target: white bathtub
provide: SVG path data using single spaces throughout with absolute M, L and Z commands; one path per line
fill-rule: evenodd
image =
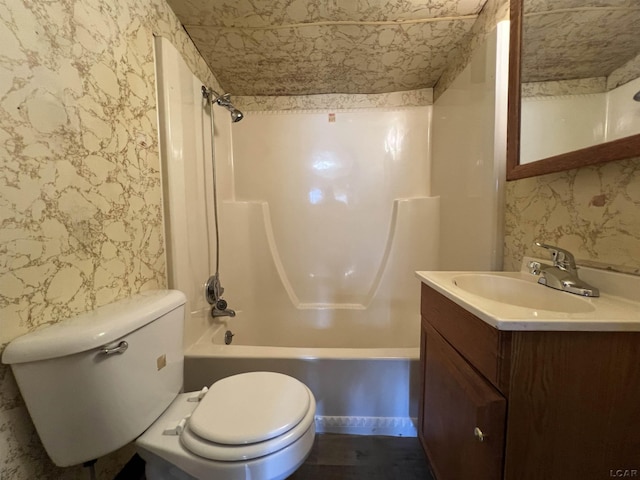
M 259 370 L 279 371 L 297 377 L 312 389 L 317 399 L 318 431 L 416 436 L 415 419 L 417 408 L 420 287 L 413 274 L 417 270 L 438 270 L 440 199 L 430 193 L 430 140 L 431 106 L 418 107 L 268 112 L 245 111 L 245 120 L 232 124 L 227 111 L 214 107 L 215 136 L 211 137 L 210 108 L 203 108 L 202 82 L 194 76 L 176 49 L 166 39 L 156 38 L 160 137 L 165 207 L 168 286 L 186 293 L 189 316 L 185 325 L 185 387 L 192 391 L 234 373 Z M 239 315 L 212 326 L 203 293 L 203 284 L 217 269 L 217 255 L 225 300 Z M 212 178 L 215 161 L 220 246 L 216 249 Z M 229 328 L 235 335 L 232 346 L 224 346 L 224 333 Z
M 412 321 L 414 334 L 404 334 L 406 339 L 413 337 L 412 345 L 392 347 L 359 347 L 299 346 L 303 342 L 290 335 L 285 336 L 296 346 L 266 346 L 252 334 L 249 322 L 240 315 L 219 325 L 215 325 L 195 344 L 187 350 L 185 361 L 185 390 L 196 390 L 227 376 L 243 372 L 264 370 L 280 372 L 293 376 L 309 386 L 317 399 L 316 427 L 319 432 L 345 433 L 375 435 L 416 436 L 417 403 L 419 395 L 419 329 L 417 321 Z M 367 344 L 371 345 L 372 334 L 365 335 L 351 329 L 349 334 L 342 333 L 341 338 L 348 337 L 355 346 L 360 339 L 367 339 Z M 233 344 L 224 345 L 224 335 L 227 328 L 234 333 Z M 273 335 L 272 343 L 282 345 L 282 335 L 278 335 L 275 329 L 270 329 Z M 309 337 L 322 338 L 317 331 L 315 336 L 311 331 Z M 340 335 L 340 330 L 335 329 L 333 337 Z M 317 345 L 321 343 L 317 340 L 311 343 Z

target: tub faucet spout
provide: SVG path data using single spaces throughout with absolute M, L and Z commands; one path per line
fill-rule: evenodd
M 211 315 L 213 318 L 222 317 L 235 317 L 236 313 L 234 310 L 227 308 L 228 306 L 227 302 L 223 299 L 219 299 L 213 306 L 211 310 Z
M 230 309 L 217 309 L 215 305 L 211 310 L 211 315 L 213 318 L 222 317 L 235 317 L 236 313 L 234 310 Z

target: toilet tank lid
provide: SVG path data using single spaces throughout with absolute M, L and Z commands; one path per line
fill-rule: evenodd
M 2 363 L 9 364 L 30 362 L 61 357 L 93 349 L 114 341 L 136 330 L 186 303 L 186 297 L 182 292 L 175 290 L 155 290 L 143 292 L 36 330 L 13 340 L 5 349 L 2 358 Z

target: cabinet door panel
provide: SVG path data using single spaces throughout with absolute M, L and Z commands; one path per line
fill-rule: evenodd
M 500 332 L 435 290 L 423 284 L 421 302 L 421 313 L 424 320 L 433 328 L 488 380 L 504 394 L 508 389 L 508 378 L 501 376 L 509 362 L 508 350 L 503 349 L 510 338 L 510 332 Z
M 434 472 L 439 480 L 498 480 L 502 478 L 506 401 L 504 397 L 460 356 L 435 330 L 426 325 L 424 397 L 424 411 L 422 416 L 421 435 Z M 484 437 L 482 442 L 474 435 L 474 428 L 479 428 Z

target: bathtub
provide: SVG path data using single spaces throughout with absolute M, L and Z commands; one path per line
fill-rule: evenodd
M 384 328 L 372 328 L 378 335 L 350 330 L 348 337 L 355 346 L 359 340 L 367 339 L 363 346 L 333 347 L 327 344 L 328 338 L 335 335 L 320 335 L 324 330 L 308 331 L 307 342 L 308 346 L 304 346 L 304 335 L 292 336 L 290 331 L 286 335 L 288 347 L 274 328 L 268 329 L 272 335 L 256 336 L 250 321 L 240 312 L 236 317 L 210 327 L 200 340 L 187 349 L 185 356 L 185 390 L 197 390 L 227 376 L 250 371 L 273 371 L 291 375 L 306 384 L 313 392 L 317 401 L 316 426 L 318 432 L 342 433 L 372 435 L 416 436 L 416 421 L 419 392 L 419 317 L 411 321 L 414 332 L 402 332 L 405 341 L 396 339 L 397 346 L 377 347 L 372 339 L 378 338 L 383 344 L 391 345 L 385 338 Z M 227 329 L 234 333 L 232 344 L 225 346 L 224 337 Z M 337 340 L 338 345 L 345 343 Z
M 160 147 L 165 208 L 168 287 L 185 292 L 189 314 L 185 324 L 185 389 L 196 390 L 226 376 L 248 371 L 271 370 L 295 376 L 310 387 L 317 400 L 317 431 L 414 436 L 419 387 L 420 287 L 413 272 L 439 269 L 440 199 L 430 194 L 430 139 L 431 106 L 365 109 L 340 109 L 335 124 L 336 109 L 256 112 L 247 110 L 244 121 L 232 124 L 228 114 L 215 107 L 213 139 L 210 108 L 203 108 L 202 89 L 203 85 L 168 40 L 156 36 Z M 203 294 L 203 283 L 218 269 L 229 307 L 239 312 L 235 317 L 212 321 Z M 213 163 L 216 170 L 219 223 L 214 218 Z M 234 333 L 232 345 L 223 344 L 227 329 Z

